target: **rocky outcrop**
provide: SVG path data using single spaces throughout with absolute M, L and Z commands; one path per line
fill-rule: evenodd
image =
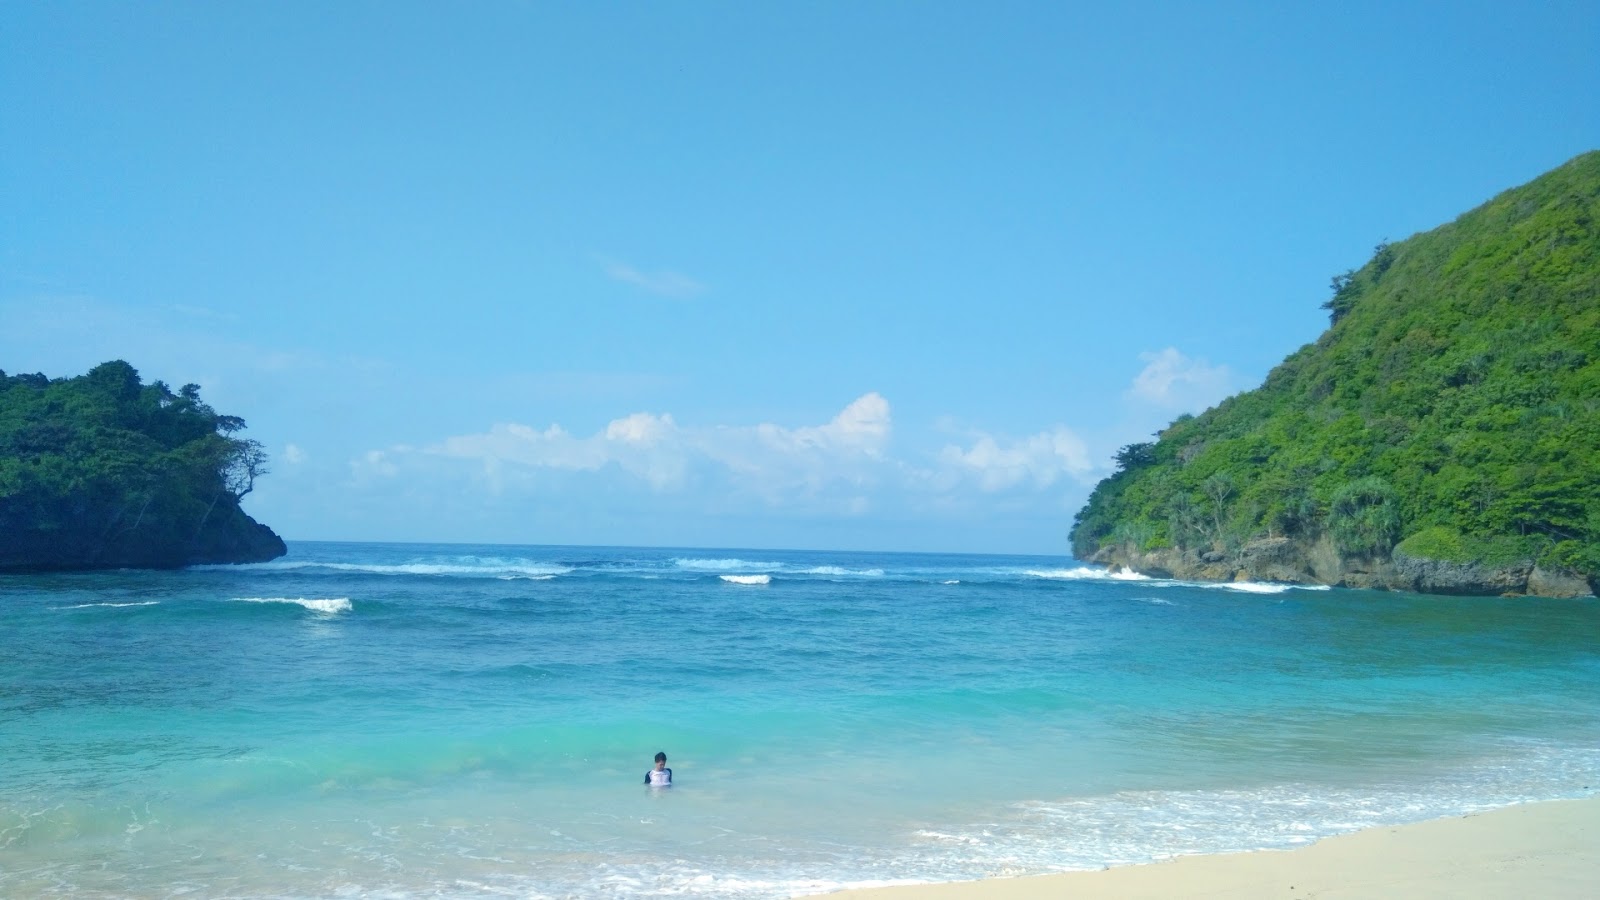
M 1505 565 L 1490 565 L 1476 561 L 1458 562 L 1413 556 L 1397 549 L 1393 555 L 1393 564 L 1400 579 L 1399 585 L 1424 593 L 1468 595 L 1500 595 L 1510 593 L 1529 593 L 1529 577 L 1534 567 L 1531 560 L 1516 561 Z
M 228 517 L 217 527 L 203 531 L 190 549 L 185 565 L 206 564 L 230 564 L 264 562 L 283 556 L 287 551 L 284 541 L 269 527 L 255 520 L 235 506 Z
M 126 568 L 169 569 L 200 564 L 265 562 L 282 556 L 288 551 L 282 539 L 268 527 L 254 520 L 235 504 L 220 504 L 197 529 L 190 525 L 181 538 L 173 538 L 175 529 L 157 527 L 160 523 L 145 523 L 148 527 L 132 528 L 108 534 L 103 529 L 67 528 L 46 532 L 0 528 L 0 571 L 69 571 Z
M 1259 581 L 1456 595 L 1530 595 L 1550 597 L 1593 597 L 1596 586 L 1577 573 L 1538 567 L 1530 559 L 1497 566 L 1474 562 L 1462 563 L 1430 559 L 1397 551 L 1391 556 L 1367 557 L 1342 556 L 1326 536 L 1309 541 L 1275 537 L 1252 541 L 1231 552 L 1216 550 L 1199 551 L 1170 548 L 1142 551 L 1123 545 L 1105 546 L 1089 561 L 1116 569 L 1136 572 L 1153 577 L 1215 582 Z
M 1547 569 L 1535 565 L 1529 575 L 1526 593 L 1537 596 L 1556 597 L 1581 597 L 1596 594 L 1595 582 L 1575 573 L 1558 569 Z

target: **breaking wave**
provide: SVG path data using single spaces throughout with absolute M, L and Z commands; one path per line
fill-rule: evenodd
M 1331 590 L 1327 585 L 1304 585 L 1285 583 L 1274 583 L 1242 581 L 1223 583 L 1205 583 L 1197 585 L 1209 589 L 1217 589 L 1260 594 L 1278 594 L 1293 590 L 1305 590 L 1320 591 Z
M 823 565 L 802 570 L 802 574 L 832 576 L 881 577 L 886 574 L 882 568 L 863 569 L 857 570 L 835 566 Z
M 1069 569 L 1026 570 L 1024 574 L 1039 578 L 1059 580 L 1102 580 L 1125 581 L 1147 581 L 1152 579 L 1148 576 L 1126 570 L 1114 572 L 1110 570 L 1083 566 Z
M 699 571 L 723 571 L 737 569 L 779 569 L 783 567 L 783 563 L 775 562 L 752 562 L 734 558 L 674 558 L 670 561 L 678 568 Z
M 294 604 L 309 610 L 329 615 L 344 612 L 350 612 L 353 608 L 351 601 L 347 598 L 328 598 L 320 599 L 273 597 L 243 597 L 232 598 L 232 602 Z
M 765 574 L 756 574 L 754 575 L 724 575 L 718 576 L 725 582 L 742 585 L 768 585 L 771 581 L 771 575 Z

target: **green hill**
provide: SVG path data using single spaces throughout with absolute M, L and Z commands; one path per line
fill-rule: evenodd
M 1179 418 L 1153 442 L 1122 448 L 1117 472 L 1099 484 L 1072 528 L 1073 550 L 1081 558 L 1147 571 L 1214 580 L 1259 578 L 1456 593 L 1580 594 L 1600 586 L 1600 152 L 1589 152 L 1443 226 L 1398 243 L 1380 245 L 1367 265 L 1333 279 L 1330 329 L 1275 368 L 1260 388 L 1234 396 L 1199 416 Z
M 266 456 L 257 442 L 237 437 L 244 420 L 219 414 L 199 399 L 199 387 L 187 384 L 176 394 L 159 381 L 146 386 L 127 362 L 106 362 L 80 377 L 50 380 L 41 374 L 7 376 L 0 371 L 0 571 L 89 569 L 121 567 L 166 568 L 198 563 L 265 561 L 287 552 L 279 536 L 244 513 L 238 503 L 265 471 Z

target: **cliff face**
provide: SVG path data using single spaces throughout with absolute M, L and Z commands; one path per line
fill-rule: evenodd
M 99 528 L 69 528 L 45 530 L 0 529 L 0 571 L 65 571 L 131 568 L 167 569 L 200 564 L 266 562 L 286 554 L 286 546 L 279 536 L 235 506 L 215 511 L 189 540 L 175 540 L 159 521 L 146 531 L 143 527 L 109 535 Z
M 1191 581 L 1248 581 L 1293 583 L 1442 594 L 1506 596 L 1529 595 L 1566 598 L 1589 597 L 1600 593 L 1600 581 L 1567 569 L 1541 567 L 1531 558 L 1502 563 L 1456 562 L 1413 556 L 1400 551 L 1378 558 L 1343 558 L 1332 540 L 1326 537 L 1307 542 L 1278 537 L 1258 539 L 1232 552 L 1170 548 L 1142 550 L 1125 545 L 1105 546 L 1089 560 L 1119 570 L 1126 570 L 1157 577 Z
M 1432 231 L 1376 248 L 1368 264 L 1333 278 L 1329 330 L 1278 365 L 1258 389 L 1236 395 L 1200 415 L 1179 417 L 1151 443 L 1130 444 L 1117 453 L 1118 471 L 1098 485 L 1073 526 L 1072 549 L 1079 558 L 1187 579 L 1256 579 L 1459 594 L 1580 596 L 1600 587 L 1600 153 L 1592 151 Z

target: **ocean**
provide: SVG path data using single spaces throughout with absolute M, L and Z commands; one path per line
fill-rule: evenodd
M 1091 869 L 1194 853 L 1295 847 L 1335 833 L 1600 791 L 1600 604 L 1593 600 L 1463 598 L 1250 584 L 1219 586 L 1111 576 L 1066 558 L 940 554 L 291 542 L 289 556 L 265 565 L 0 577 L 0 897 L 791 897 L 847 887 Z M 656 751 L 668 753 L 674 788 L 642 785 Z

